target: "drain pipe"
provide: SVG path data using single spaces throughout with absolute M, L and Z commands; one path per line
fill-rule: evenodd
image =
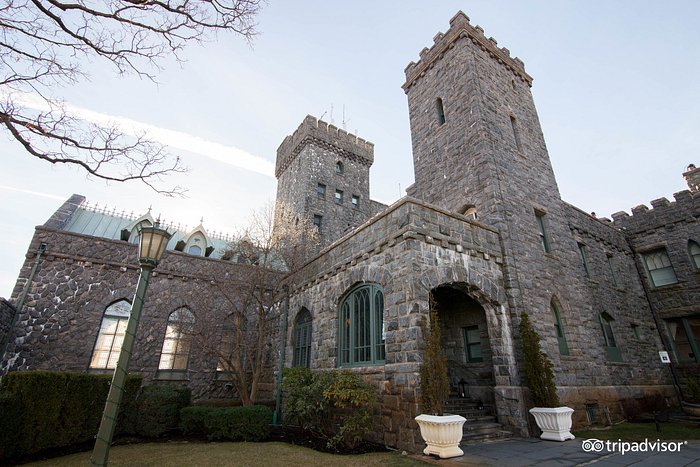
M 280 330 L 282 338 L 276 385 L 275 412 L 274 410 L 272 424 L 275 426 L 279 425 L 281 404 L 281 393 L 282 375 L 286 354 L 286 339 L 288 323 L 289 295 L 288 285 L 287 287 L 286 283 L 283 287 L 284 298 L 282 312 L 282 318 L 280 326 Z
M 29 291 L 31 284 L 36 273 L 42 257 L 46 250 L 47 244 L 42 242 L 38 247 L 34 264 L 17 303 L 15 306 L 15 310 L 11 319 L 7 334 L 0 345 L 1 352 L 0 353 L 0 361 L 5 353 L 10 340 L 10 336 L 13 334 L 17 319 L 20 314 Z
M 666 344 L 666 340 L 663 332 L 657 312 L 651 298 L 648 286 L 644 278 L 645 276 L 641 267 L 638 255 L 630 239 L 626 233 L 624 233 L 626 241 L 633 255 L 633 259 L 637 273 L 640 279 L 646 300 L 649 305 L 652 316 L 661 341 L 663 350 L 668 352 L 668 348 Z M 679 405 L 683 398 L 681 386 L 680 387 L 673 360 L 669 364 L 669 368 L 671 373 L 673 384 Z

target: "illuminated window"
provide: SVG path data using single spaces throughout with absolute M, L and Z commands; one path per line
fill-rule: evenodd
M 186 308 L 181 308 L 171 313 L 169 317 L 159 363 L 159 370 L 175 372 L 182 372 L 187 370 L 193 330 L 195 319 L 193 314 Z
M 130 314 L 131 304 L 126 300 L 121 300 L 108 306 L 105 310 L 89 367 L 92 369 L 115 369 L 123 341 L 125 332 Z

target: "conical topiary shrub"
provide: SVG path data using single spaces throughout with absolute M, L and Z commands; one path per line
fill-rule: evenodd
M 424 323 L 424 329 L 427 333 L 424 360 L 420 370 L 421 401 L 424 413 L 438 415 L 443 415 L 444 402 L 449 398 L 450 388 L 446 357 L 442 346 L 440 325 L 436 303 L 431 291 L 429 302 L 429 323 Z
M 524 365 L 526 381 L 530 391 L 530 395 L 535 407 L 558 407 L 560 403 L 556 390 L 552 368 L 552 364 L 547 355 L 542 352 L 540 342 L 540 337 L 533 327 L 531 322 L 527 313 L 523 313 L 521 317 L 520 328 L 520 334 L 522 341 L 524 357 Z

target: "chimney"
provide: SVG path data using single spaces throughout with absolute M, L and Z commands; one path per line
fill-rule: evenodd
M 683 177 L 684 177 L 691 192 L 695 193 L 700 191 L 700 168 L 696 168 L 695 164 L 691 164 L 687 166 L 687 171 L 683 173 Z

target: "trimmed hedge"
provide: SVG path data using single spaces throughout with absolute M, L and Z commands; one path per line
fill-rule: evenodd
M 0 460 L 36 453 L 48 449 L 62 447 L 93 440 L 98 429 L 112 376 L 62 372 L 23 371 L 9 373 L 3 376 L 0 386 L 0 454 Z M 134 375 L 128 377 L 118 420 L 117 433 L 130 432 L 133 428 L 130 424 L 134 418 L 136 397 L 142 382 L 141 376 Z
M 139 397 L 138 404 L 138 421 L 136 425 L 136 433 L 141 436 L 152 437 L 158 437 L 171 430 L 178 428 L 180 410 L 189 405 L 191 394 L 190 389 L 182 386 L 166 385 L 153 385 L 144 387 Z
M 180 428 L 185 435 L 205 436 L 210 440 L 228 440 L 261 441 L 267 439 L 270 434 L 270 424 L 272 420 L 272 409 L 266 406 L 259 406 L 231 407 L 213 407 L 197 406 L 183 408 L 180 413 Z

